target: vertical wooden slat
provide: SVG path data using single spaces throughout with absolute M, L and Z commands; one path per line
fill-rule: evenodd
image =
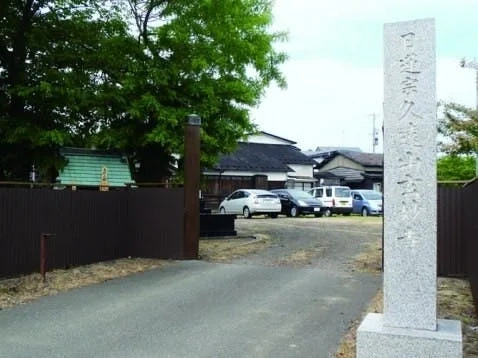
M 455 187 L 438 186 L 437 204 L 438 208 L 437 222 L 437 243 L 438 275 L 443 276 L 461 276 L 466 275 L 466 268 L 464 256 L 463 235 L 463 207 L 463 188 Z
M 0 188 L 0 278 L 39 271 L 40 233 L 53 233 L 57 235 L 47 242 L 47 269 L 70 267 L 129 256 L 163 258 L 183 258 L 184 190 L 180 188 L 172 189 L 160 189 L 156 188 L 103 192 L 86 190 L 73 192 L 68 190 L 59 191 L 47 189 Z
M 468 186 L 463 189 L 463 223 L 464 249 L 466 253 L 465 257 L 466 259 L 468 275 L 471 287 L 471 289 L 476 310 L 478 310 L 478 262 L 477 258 L 478 254 L 478 180 L 476 180 Z

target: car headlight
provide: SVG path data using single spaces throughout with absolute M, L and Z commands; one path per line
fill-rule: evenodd
M 302 206 L 307 206 L 307 203 L 302 200 L 298 200 L 299 205 Z

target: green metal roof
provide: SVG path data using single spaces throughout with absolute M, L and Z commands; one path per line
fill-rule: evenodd
M 102 178 L 103 167 L 107 169 L 107 181 L 109 187 L 123 187 L 127 184 L 134 184 L 126 157 L 119 154 L 114 154 L 96 150 L 76 148 L 63 148 L 60 153 L 68 162 L 65 167 L 61 170 L 57 179 L 59 183 L 65 185 L 88 186 L 100 186 Z

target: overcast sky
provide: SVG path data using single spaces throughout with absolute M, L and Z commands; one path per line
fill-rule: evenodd
M 478 57 L 478 26 L 476 20 L 478 12 L 478 0 L 336 0 L 332 1 L 314 0 L 275 0 L 274 14 L 275 18 L 274 29 L 289 31 L 289 41 L 277 46 L 289 54 L 289 60 L 281 67 L 289 85 L 285 91 L 273 86 L 269 88 L 260 106 L 251 113 L 253 121 L 264 131 L 296 141 L 298 147 L 303 150 L 314 149 L 318 146 L 356 146 L 367 152 L 372 152 L 372 114 L 376 113 L 377 127 L 381 128 L 382 120 L 383 85 L 383 23 L 434 17 L 436 22 L 437 38 L 437 100 L 457 102 L 471 107 L 475 106 L 475 70 L 461 68 L 459 62 L 462 57 Z M 380 133 L 380 144 L 376 151 L 382 151 L 382 138 Z

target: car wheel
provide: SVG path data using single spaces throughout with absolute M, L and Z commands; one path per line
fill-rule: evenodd
M 278 216 L 279 215 L 275 213 L 273 214 L 269 214 L 269 217 L 273 218 L 277 218 Z
M 243 211 L 243 215 L 246 219 L 250 219 L 251 218 L 251 214 L 249 209 L 248 207 L 244 207 Z
M 331 208 L 326 208 L 324 211 L 324 216 L 328 217 L 332 216 L 332 213 Z
M 220 214 L 226 214 L 226 211 L 224 207 L 221 207 L 220 210 Z
M 290 216 L 293 217 L 297 217 L 298 215 L 298 211 L 296 206 L 292 206 L 294 207 L 291 207 L 290 212 Z
M 368 209 L 365 207 L 363 207 L 361 213 L 363 217 L 364 215 L 364 217 L 369 215 Z

